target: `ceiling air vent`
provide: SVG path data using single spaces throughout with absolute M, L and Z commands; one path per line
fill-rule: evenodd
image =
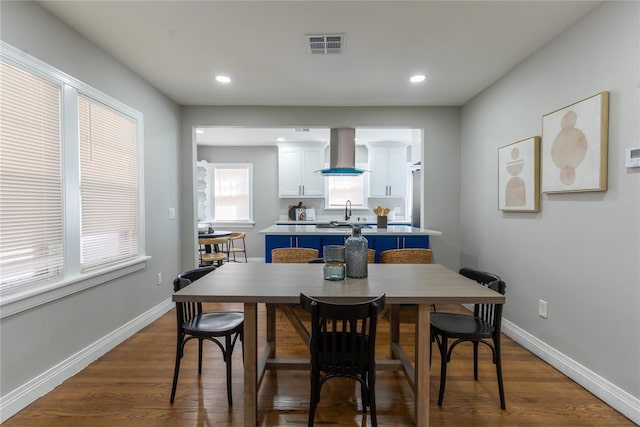
M 331 35 L 306 35 L 307 52 L 312 55 L 342 54 L 344 49 L 345 38 L 344 34 L 335 34 Z

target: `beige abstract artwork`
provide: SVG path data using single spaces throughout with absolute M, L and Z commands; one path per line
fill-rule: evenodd
M 608 93 L 603 92 L 584 100 L 543 116 L 542 161 L 542 169 L 543 191 L 548 193 L 559 192 L 600 191 L 606 190 L 607 151 Z
M 539 208 L 540 191 L 539 186 L 539 152 L 540 138 L 536 136 L 504 146 L 499 149 L 498 162 L 499 209 L 504 211 L 525 212 L 537 212 Z

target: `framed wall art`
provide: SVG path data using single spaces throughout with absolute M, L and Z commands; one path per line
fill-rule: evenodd
M 607 190 L 607 156 L 608 134 L 608 92 L 603 92 L 542 116 L 542 192 L 549 193 L 603 191 Z
M 540 204 L 540 137 L 535 136 L 498 148 L 498 172 L 499 210 L 517 212 L 538 212 Z

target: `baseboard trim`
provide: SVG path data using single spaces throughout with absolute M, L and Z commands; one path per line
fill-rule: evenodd
M 552 366 L 618 411 L 633 422 L 640 425 L 640 400 L 599 375 L 580 364 L 514 324 L 503 318 L 503 332 L 516 342 Z
M 145 327 L 153 322 L 173 308 L 173 302 L 169 298 L 83 349 L 14 390 L 0 397 L 0 423 L 4 422 L 30 404 L 82 370 L 90 364 Z

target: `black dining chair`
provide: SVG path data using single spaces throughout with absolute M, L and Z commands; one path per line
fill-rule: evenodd
M 505 410 L 505 401 L 502 372 L 500 339 L 503 304 L 475 304 L 473 315 L 439 312 L 431 314 L 431 342 L 436 341 L 441 356 L 441 369 L 438 405 L 442 406 L 445 388 L 447 369 L 447 365 L 450 361 L 454 347 L 463 342 L 473 342 L 474 369 L 474 379 L 478 380 L 478 348 L 480 343 L 487 345 L 492 350 L 493 362 L 496 366 L 501 408 Z M 504 295 L 506 290 L 505 282 L 497 275 L 468 268 L 461 268 L 458 273 L 477 282 L 482 286 L 485 286 Z M 448 339 L 456 339 L 449 347 Z
M 222 352 L 226 367 L 227 394 L 229 406 L 233 406 L 231 381 L 232 363 L 232 354 L 238 337 L 242 342 L 244 316 L 243 312 L 229 311 L 203 312 L 202 303 L 198 302 L 176 302 L 177 328 L 177 340 L 175 366 L 170 402 L 174 402 L 181 360 L 184 354 L 185 343 L 193 339 L 198 339 L 198 376 L 202 373 L 203 340 L 208 340 L 216 344 Z M 176 292 L 215 270 L 216 265 L 190 270 L 178 275 L 173 284 Z M 219 339 L 224 337 L 224 345 Z
M 315 299 L 300 293 L 300 305 L 311 314 L 311 336 L 309 341 L 311 372 L 311 388 L 308 427 L 313 426 L 316 408 L 320 398 L 321 387 L 329 378 L 342 377 L 352 378 L 360 383 L 363 408 L 364 413 L 369 406 L 372 427 L 377 425 L 375 398 L 375 380 L 376 376 L 375 349 L 376 328 L 378 315 L 385 305 L 385 294 L 372 300 L 358 303 L 332 303 Z

